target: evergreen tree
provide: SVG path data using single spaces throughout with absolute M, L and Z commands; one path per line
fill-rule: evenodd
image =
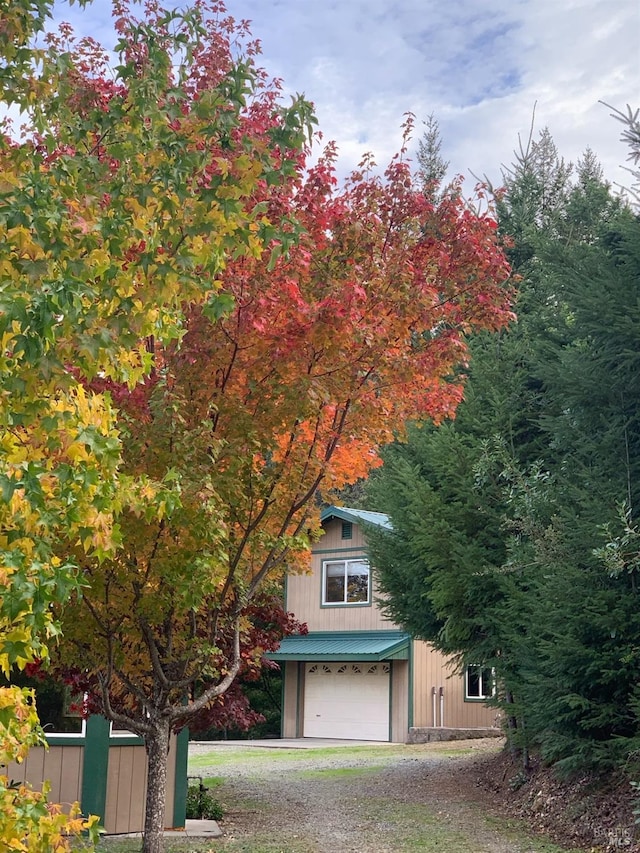
M 628 146 L 628 152 L 627 161 L 633 165 L 627 168 L 633 179 L 633 183 L 629 190 L 636 202 L 640 204 L 640 109 L 633 110 L 628 104 L 625 112 L 602 102 L 612 110 L 611 116 L 625 126 L 620 139 Z
M 530 612 L 538 643 L 537 667 L 527 688 L 529 714 L 544 755 L 568 770 L 587 765 L 606 767 L 627 756 L 638 735 L 638 725 L 634 709 L 639 658 L 635 643 L 639 627 L 635 571 L 616 576 L 606 572 L 597 554 L 603 543 L 603 525 L 613 524 L 621 504 L 626 504 L 629 519 L 637 518 L 640 465 L 640 366 L 639 261 L 640 229 L 637 221 L 621 212 L 617 226 L 604 233 L 597 243 L 565 249 L 548 260 L 563 299 L 572 336 L 568 342 L 548 342 L 541 368 L 548 408 L 544 423 L 550 449 L 548 465 L 554 472 L 554 517 L 552 523 L 557 548 L 545 554 L 540 548 L 541 537 L 533 539 L 539 574 L 536 599 Z
M 426 128 L 418 144 L 417 159 L 419 165 L 418 176 L 423 186 L 425 194 L 434 201 L 442 193 L 442 184 L 450 164 L 443 159 L 441 151 L 442 141 L 438 122 L 432 112 L 424 123 Z
M 409 431 L 409 443 L 388 448 L 384 467 L 368 484 L 369 507 L 390 513 L 394 532 L 371 534 L 372 557 L 392 617 L 464 662 L 494 666 L 500 687 L 498 698 L 514 728 L 516 744 L 538 743 L 545 757 L 567 771 L 583 766 L 609 767 L 633 749 L 638 735 L 637 654 L 634 643 L 638 628 L 635 570 L 607 573 L 597 551 L 605 542 L 603 526 L 614 524 L 620 504 L 625 502 L 629 524 L 635 520 L 640 459 L 639 397 L 639 223 L 605 183 L 596 157 L 588 149 L 577 165 L 575 181 L 546 130 L 521 150 L 505 176 L 506 191 L 499 201 L 500 229 L 512 238 L 511 261 L 520 279 L 517 307 L 519 322 L 506 333 L 475 337 L 465 399 L 454 422 L 443 427 Z

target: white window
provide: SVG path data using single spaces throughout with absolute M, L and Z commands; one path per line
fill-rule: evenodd
M 36 688 L 36 706 L 42 727 L 47 738 L 75 736 L 84 737 L 86 732 L 86 722 L 82 715 L 83 694 L 72 694 L 69 688 L 54 681 L 50 678 L 45 678 Z
M 110 737 L 137 737 L 136 733 L 128 729 L 124 728 L 122 724 L 113 722 L 110 722 Z
M 362 559 L 352 559 L 350 560 L 336 560 L 326 561 L 323 565 L 323 580 L 322 603 L 328 605 L 363 604 L 368 604 L 370 600 L 370 578 L 369 563 Z
M 465 700 L 482 700 L 490 698 L 494 695 L 494 675 L 492 669 L 478 665 L 467 665 L 465 672 Z

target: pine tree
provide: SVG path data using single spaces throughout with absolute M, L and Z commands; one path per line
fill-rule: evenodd
M 607 574 L 598 555 L 605 541 L 603 525 L 613 525 L 621 502 L 632 508 L 631 524 L 637 507 L 640 458 L 638 303 L 640 225 L 606 184 L 594 154 L 588 150 L 578 164 L 575 181 L 547 131 L 521 151 L 506 177 L 506 192 L 500 201 L 500 229 L 514 238 L 510 258 L 521 278 L 517 304 L 518 324 L 497 336 L 476 336 L 464 399 L 455 421 L 442 428 L 409 432 L 409 444 L 390 447 L 383 468 L 369 484 L 370 507 L 390 513 L 394 533 L 373 535 L 373 559 L 392 617 L 462 661 L 494 666 L 501 689 L 498 697 L 516 731 L 515 744 L 537 743 L 545 757 L 563 769 L 612 766 L 634 747 L 638 736 L 637 653 L 633 642 L 638 633 L 635 569 Z
M 422 184 L 426 196 L 434 201 L 443 194 L 443 182 L 450 164 L 443 159 L 441 151 L 442 147 L 442 141 L 439 124 L 432 112 L 424 123 L 426 128 L 418 144 L 417 159 L 419 165 L 418 176 Z

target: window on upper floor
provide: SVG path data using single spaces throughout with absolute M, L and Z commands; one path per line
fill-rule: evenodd
M 470 701 L 488 699 L 494 695 L 494 675 L 492 669 L 478 665 L 467 665 L 465 672 L 465 700 Z
M 326 560 L 323 565 L 323 580 L 322 601 L 323 605 L 369 604 L 370 600 L 370 576 L 369 563 L 362 559 Z

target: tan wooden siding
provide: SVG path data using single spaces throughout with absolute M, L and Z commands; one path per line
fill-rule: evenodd
M 107 834 L 134 832 L 142 831 L 144 824 L 146 789 L 147 758 L 144 745 L 135 745 L 119 746 L 112 741 L 110 748 L 104 825 Z M 167 784 L 165 804 L 165 826 L 171 829 L 173 818 L 175 784 L 176 738 L 171 736 L 167 770 Z
M 391 686 L 392 696 L 391 719 L 391 742 L 406 743 L 408 728 L 409 698 L 409 666 L 408 661 L 391 661 Z
M 137 832 L 143 828 L 145 805 L 147 760 L 144 745 L 114 745 L 112 740 L 109 751 L 109 764 L 107 778 L 107 792 L 103 825 L 107 834 Z M 84 745 L 56 745 L 52 743 L 47 751 L 44 747 L 33 747 L 21 764 L 13 763 L 8 766 L 6 772 L 10 780 L 20 783 L 28 782 L 35 790 L 39 790 L 46 779 L 52 785 L 48 799 L 52 802 L 62 804 L 66 812 L 70 805 L 81 800 L 84 751 Z M 175 794 L 175 767 L 177 739 L 172 736 L 168 760 L 168 770 L 165 815 L 165 822 L 168 828 L 172 825 Z
M 298 680 L 298 662 L 293 661 L 289 661 L 284 664 L 284 690 L 282 716 L 282 738 L 294 738 L 298 736 L 297 725 Z
M 360 548 L 365 549 L 365 541 L 361 527 L 354 523 L 352 527 L 352 539 L 342 539 L 342 520 L 334 518 L 327 521 L 324 526 L 324 533 L 315 545 L 313 550 L 330 550 L 356 548 Z
M 354 524 L 352 539 L 346 540 L 341 539 L 342 525 L 341 520 L 333 519 L 326 524 L 325 533 L 315 546 L 312 557 L 310 573 L 288 576 L 286 608 L 295 614 L 298 619 L 306 623 L 310 631 L 389 630 L 396 628 L 393 622 L 384 617 L 373 601 L 370 605 L 341 605 L 325 607 L 321 606 L 322 596 L 322 565 L 324 560 L 366 556 L 366 548 L 360 527 Z M 374 584 L 373 599 L 378 595 Z
M 82 767 L 84 746 L 52 746 L 47 750 L 43 747 L 35 747 L 30 750 L 22 764 L 13 763 L 9 765 L 6 772 L 10 780 L 23 783 L 27 780 L 35 790 L 40 790 L 43 782 L 47 779 L 51 785 L 51 791 L 48 798 L 51 802 L 61 803 L 66 811 L 71 804 L 80 801 L 81 792 Z
M 146 788 L 146 772 L 147 762 L 144 746 L 134 745 L 130 746 L 111 746 L 109 752 L 109 761 L 104 825 L 107 834 L 137 831 L 144 825 L 144 819 Z
M 455 674 L 451 661 L 428 644 L 421 641 L 413 641 L 413 679 L 414 707 L 413 726 L 420 727 L 443 726 L 453 728 L 480 728 L 495 725 L 497 711 L 481 702 L 464 701 L 464 682 L 462 676 Z M 440 687 L 444 692 L 444 706 L 442 716 L 439 696 Z M 433 691 L 434 687 L 436 691 L 436 707 L 434 720 L 433 699 Z

